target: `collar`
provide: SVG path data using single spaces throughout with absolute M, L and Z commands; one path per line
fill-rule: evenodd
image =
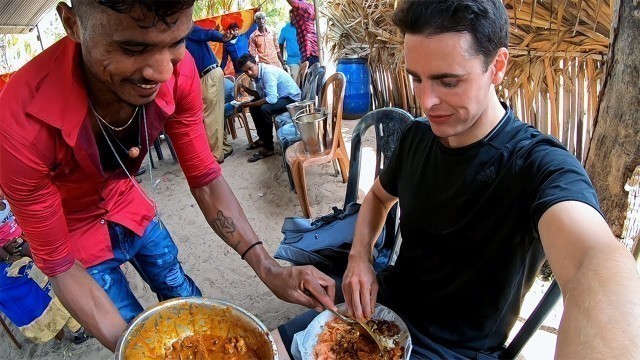
M 63 138 L 71 146 L 75 146 L 81 126 L 86 116 L 88 109 L 88 98 L 82 68 L 81 46 L 69 38 L 65 37 L 47 49 L 23 67 L 21 71 L 30 74 L 37 74 L 31 78 L 34 85 L 34 91 L 32 99 L 27 108 L 27 113 L 62 131 Z M 161 87 L 154 101 L 165 111 L 171 115 L 175 109 L 172 89 L 175 83 L 175 76 Z
M 259 69 L 258 76 L 256 80 L 259 81 L 263 80 L 262 79 L 263 72 L 263 68 L 264 64 L 263 63 L 259 63 L 258 65 Z

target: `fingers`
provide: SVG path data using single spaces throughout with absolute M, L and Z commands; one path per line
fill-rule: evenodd
M 309 267 L 301 270 L 309 272 L 303 280 L 303 284 L 304 292 L 309 295 L 312 305 L 316 310 L 321 311 L 326 308 L 336 310 L 336 307 L 334 302 L 335 294 L 335 281 L 330 277 L 324 274 L 313 267 Z

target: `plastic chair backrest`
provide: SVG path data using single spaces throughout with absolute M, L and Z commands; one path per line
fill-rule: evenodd
M 376 150 L 375 177 L 379 175 L 380 169 L 386 165 L 399 140 L 401 134 L 404 129 L 414 118 L 411 114 L 399 108 L 388 107 L 373 110 L 363 116 L 355 126 L 351 140 L 351 151 L 349 171 L 349 177 L 345 199 L 345 205 L 349 203 L 357 201 L 358 195 L 358 184 L 361 165 L 360 158 L 362 142 L 362 138 L 370 127 L 374 127 L 376 136 Z
M 308 61 L 305 61 L 300 64 L 300 68 L 297 81 L 298 86 L 302 89 L 304 83 L 305 77 L 307 73 L 309 65 Z
M 501 351 L 497 354 L 499 359 L 515 359 L 522 350 L 524 346 L 538 329 L 548 314 L 554 307 L 560 298 L 561 296 L 561 290 L 556 280 L 554 279 L 538 304 L 531 314 L 509 344 Z
M 306 77 L 304 86 L 301 90 L 301 96 L 302 100 L 313 100 L 321 103 L 320 98 L 321 100 L 322 87 L 324 83 L 324 79 L 326 71 L 326 68 L 323 66 L 317 66 L 311 71 L 309 71 Z
M 380 170 L 388 163 L 389 159 L 399 140 L 401 135 L 405 128 L 414 118 L 410 113 L 398 108 L 387 107 L 373 110 L 366 114 L 359 120 L 354 129 L 351 140 L 351 150 L 349 170 L 349 176 L 344 205 L 345 209 L 348 204 L 358 201 L 358 190 L 359 176 L 361 168 L 361 156 L 362 138 L 370 127 L 374 127 L 376 136 L 376 150 L 375 177 L 379 175 Z M 383 248 L 392 251 L 395 247 L 400 234 L 397 230 L 398 218 L 398 208 L 396 203 L 389 212 L 385 224 L 385 238 Z
M 308 99 L 309 94 L 312 82 L 315 82 L 315 77 L 318 70 L 320 66 L 319 63 L 316 63 L 307 69 L 301 88 L 302 94 L 302 98 L 304 99 Z

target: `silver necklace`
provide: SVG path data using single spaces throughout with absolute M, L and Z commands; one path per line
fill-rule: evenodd
M 107 130 L 109 131 L 117 143 L 128 155 L 131 159 L 137 158 L 140 153 L 141 145 L 133 146 L 128 149 L 127 150 L 124 146 L 115 135 L 111 130 L 119 131 L 124 129 L 130 125 L 138 112 L 140 106 L 136 106 L 136 109 L 131 119 L 122 127 L 118 128 L 112 126 L 105 121 L 95 110 L 93 106 L 89 100 L 89 105 L 92 111 L 96 118 L 101 129 L 102 129 L 102 122 L 109 128 Z M 139 128 L 138 131 L 138 143 L 140 143 L 140 130 L 141 132 L 140 123 L 140 118 L 138 117 Z M 105 138 L 110 142 L 105 132 Z M 117 155 L 115 156 L 119 159 Z M 143 110 L 144 113 L 144 107 Z
M 133 114 L 129 120 L 124 126 L 120 127 L 115 127 L 110 124 L 99 115 L 93 106 L 91 102 L 92 101 L 88 101 L 90 107 L 95 116 L 99 121 L 100 122 L 104 123 L 106 126 L 115 131 L 120 131 L 124 129 L 130 125 L 138 112 L 140 106 L 138 105 L 135 110 Z
M 136 188 L 149 204 L 153 206 L 157 218 L 160 218 L 160 214 L 157 207 L 157 204 L 148 197 L 141 187 L 129 172 L 118 155 L 116 150 L 109 138 L 105 130 L 100 121 L 97 121 L 98 124 L 108 144 L 121 167 L 123 169 L 127 176 L 134 186 Z M 142 115 L 144 126 L 147 149 L 149 149 L 149 140 L 147 124 L 145 108 L 143 105 L 142 110 Z M 155 186 L 153 183 L 153 172 L 151 166 L 149 166 L 151 183 L 155 192 Z M 158 222 L 163 226 L 162 225 L 162 221 Z

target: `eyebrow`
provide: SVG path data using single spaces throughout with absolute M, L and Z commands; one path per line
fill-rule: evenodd
M 434 74 L 427 77 L 431 80 L 438 80 L 450 78 L 461 78 L 465 76 L 463 74 L 449 73 L 440 73 L 438 74 Z M 420 76 L 415 72 L 411 70 L 407 69 L 406 68 L 407 73 L 411 76 L 416 78 L 420 78 Z
M 117 41 L 118 44 L 122 46 L 131 47 L 144 47 L 157 46 L 157 44 L 149 43 L 133 40 L 124 40 L 120 41 Z M 188 34 L 187 35 L 181 38 L 175 42 L 170 45 L 173 45 L 178 44 L 183 42 L 187 40 Z

